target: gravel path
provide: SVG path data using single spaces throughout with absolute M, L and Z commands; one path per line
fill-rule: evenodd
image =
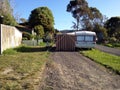
M 96 48 L 104 52 L 105 52 L 119 56 L 120 56 L 120 49 L 112 48 L 100 45 L 96 45 L 95 48 Z
M 43 83 L 40 85 L 39 90 L 120 90 L 120 76 L 118 75 L 116 75 L 108 70 L 102 66 L 98 64 L 83 56 L 77 52 L 53 52 L 52 56 L 51 54 L 52 63 L 50 62 L 46 64 L 46 68 L 43 79 Z

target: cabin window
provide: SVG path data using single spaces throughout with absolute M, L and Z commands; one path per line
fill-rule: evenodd
M 84 36 L 82 34 L 81 36 L 77 36 L 77 41 L 84 41 Z
M 93 41 L 93 36 L 85 36 L 85 41 Z

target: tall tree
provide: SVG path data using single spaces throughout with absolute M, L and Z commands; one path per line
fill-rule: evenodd
M 9 0 L 1 0 L 0 3 L 0 19 L 1 19 L 3 20 L 0 20 L 1 21 L 3 22 L 0 22 L 1 23 L 9 25 L 16 25 L 16 23 L 15 19 L 13 15 L 13 10 L 10 4 Z M 3 18 L 1 18 L 1 17 L 2 17 Z
M 37 44 L 39 39 L 39 38 L 43 38 L 44 34 L 44 30 L 43 26 L 39 25 L 38 25 L 34 27 L 34 29 L 37 35 Z
M 72 15 L 76 20 L 77 24 L 76 25 L 77 30 L 79 30 L 80 26 L 81 24 L 82 26 L 82 21 L 87 20 L 89 15 L 89 10 L 90 12 L 88 5 L 88 3 L 84 0 L 71 0 L 67 6 L 67 11 L 72 13 Z
M 72 27 L 75 27 L 78 31 L 80 27 L 80 26 L 85 29 L 89 29 L 92 30 L 94 26 L 95 23 L 97 23 L 101 24 L 102 20 L 102 15 L 98 9 L 93 7 L 89 7 L 87 2 L 85 1 L 87 0 L 71 0 L 67 6 L 67 11 L 72 13 L 72 15 L 76 20 L 77 23 L 74 22 L 74 26 Z
M 10 2 L 7 0 L 1 0 L 0 3 L 0 14 L 5 13 L 3 14 L 8 13 L 12 15 L 12 11 L 13 11 L 10 5 Z
M 94 26 L 93 31 L 96 32 L 98 40 L 97 42 L 101 42 L 100 43 L 105 41 L 107 38 L 107 32 L 106 28 L 105 28 L 99 24 L 95 23 L 97 24 L 94 24 Z
M 26 23 L 28 21 L 24 18 L 20 18 L 21 23 Z
M 107 32 L 109 37 L 114 37 L 120 41 L 120 17 L 111 17 L 110 20 L 109 18 L 105 24 L 106 29 L 107 27 Z
M 42 25 L 44 29 L 45 33 L 48 32 L 50 32 L 54 30 L 54 18 L 52 13 L 50 9 L 46 7 L 39 7 L 37 8 L 32 11 L 31 12 L 29 19 L 29 23 L 32 28 L 33 28 L 38 25 Z

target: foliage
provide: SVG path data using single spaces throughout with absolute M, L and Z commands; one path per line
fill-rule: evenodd
M 105 46 L 112 47 L 114 46 L 111 44 L 105 44 Z
M 53 28 L 54 22 L 54 18 L 52 13 L 50 9 L 46 7 L 39 7 L 37 8 L 32 11 L 31 12 L 29 19 L 29 23 L 32 28 L 33 28 L 38 25 L 42 25 L 44 29 L 45 34 L 47 31 L 51 32 L 55 29 Z
M 92 23 L 93 25 L 97 24 L 101 25 L 102 24 L 103 16 L 100 11 L 96 8 L 94 7 L 90 7 L 90 11 L 91 15 L 90 13 L 91 17 L 90 19 L 92 19 Z
M 86 0 L 71 0 L 67 6 L 67 11 L 72 13 L 72 15 L 76 20 L 76 24 L 74 21 L 74 26 L 73 27 L 78 30 L 81 28 L 82 25 L 82 28 L 92 30 L 92 28 L 93 28 L 95 23 L 99 24 L 97 23 L 101 24 L 102 20 L 102 15 L 98 9 L 93 7 L 88 7 L 88 2 L 87 4 Z
M 45 42 L 52 42 L 54 37 L 52 36 L 54 35 L 48 32 L 45 34 L 45 39 L 44 37 Z
M 23 32 L 22 35 L 23 39 L 27 40 L 31 40 L 33 37 L 30 33 L 26 32 Z
M 86 51 L 81 52 L 86 56 L 99 63 L 107 67 L 112 69 L 116 72 L 120 74 L 120 57 L 118 56 L 113 55 L 102 52 L 98 50 L 92 49 L 94 50 Z
M 115 47 L 119 47 L 120 49 L 120 43 L 109 43 L 104 45 L 110 47 L 114 48 Z
M 84 0 L 73 0 L 75 1 L 70 1 L 68 5 L 67 6 L 67 11 L 72 13 L 72 15 L 76 20 L 77 23 L 76 26 L 77 31 L 80 27 L 80 21 L 84 19 L 88 14 L 87 12 L 89 12 L 89 10 L 87 2 Z
M 11 8 L 10 1 L 8 0 L 1 0 L 0 3 L 0 14 L 3 13 L 3 14 L 7 13 L 12 14 L 13 10 L 12 12 L 12 6 Z
M 22 23 L 26 23 L 28 21 L 24 18 L 20 18 L 20 20 Z
M 41 42 L 40 41 L 39 46 L 45 47 L 46 45 L 46 43 L 45 42 Z
M 14 18 L 14 17 L 9 14 L 5 15 L 4 14 L 3 23 L 4 24 L 13 26 L 17 25 L 17 23 Z
M 98 40 L 98 42 L 102 42 L 107 39 L 107 34 L 106 30 L 107 32 L 106 28 L 105 28 L 102 26 L 98 24 L 95 24 L 94 28 L 93 29 L 94 32 L 96 32 Z
M 38 25 L 34 27 L 34 31 L 36 32 L 37 44 L 39 45 L 38 41 L 41 37 L 42 39 L 44 35 L 44 29 L 42 25 Z
M 4 56 L 5 54 L 10 55 L 17 54 L 17 50 L 16 52 L 13 48 L 9 48 L 11 49 L 8 49 L 4 51 L 3 52 Z
M 34 27 L 34 31 L 35 31 L 38 37 L 43 38 L 44 34 L 44 29 L 42 25 L 38 25 Z
M 3 0 L 1 1 L 0 2 L 0 7 L 1 5 L 0 10 L 0 17 L 2 16 L 2 18 L 0 18 L 0 20 L 1 22 L 0 23 L 8 25 L 12 25 L 13 26 L 17 25 L 17 23 L 12 13 L 13 13 L 12 9 L 13 10 L 11 6 L 10 7 L 10 2 L 7 0 Z
M 120 42 L 120 17 L 111 17 L 110 20 L 109 18 L 105 24 L 105 29 L 106 27 L 108 35 L 110 38 L 114 38 L 112 37 L 116 38 L 116 41 L 119 42 Z
M 23 45 L 21 46 L 20 46 L 16 48 L 14 48 L 15 51 L 20 52 L 32 52 L 32 47 L 27 46 Z

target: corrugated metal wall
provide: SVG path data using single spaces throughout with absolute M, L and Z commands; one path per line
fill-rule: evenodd
M 56 37 L 56 50 L 59 51 L 74 51 L 75 49 L 75 41 L 76 37 L 73 35 L 62 34 L 58 34 Z

